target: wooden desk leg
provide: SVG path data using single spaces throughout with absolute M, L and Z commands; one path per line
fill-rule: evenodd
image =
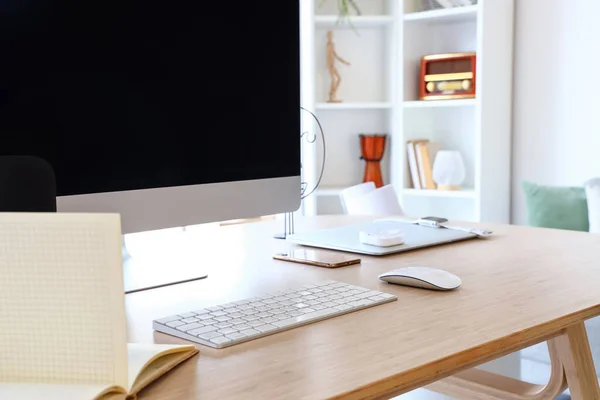
M 568 387 L 558 349 L 558 343 L 555 338 L 547 341 L 551 360 L 551 375 L 547 385 L 540 385 L 522 381 L 479 369 L 470 369 L 429 385 L 425 388 L 462 400 L 553 400 Z
M 551 400 L 561 393 L 568 387 L 573 400 L 595 400 L 600 399 L 600 391 L 585 327 L 583 321 L 568 328 L 555 338 L 547 340 L 552 366 L 550 379 L 547 385 L 536 385 L 478 369 L 473 369 L 465 371 L 427 386 L 425 388 L 464 400 Z
M 579 323 L 566 329 L 566 333 L 554 339 L 557 343 L 557 351 L 564 369 L 567 382 L 573 400 L 600 399 L 600 390 L 592 356 L 584 323 Z

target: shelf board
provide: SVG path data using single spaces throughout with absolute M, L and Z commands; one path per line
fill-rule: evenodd
M 323 15 L 319 16 L 315 16 L 315 26 L 319 27 L 348 28 L 382 27 L 393 23 L 393 17 L 389 16 L 355 16 L 340 20 L 337 15 Z
M 404 22 L 415 22 L 419 21 L 424 22 L 459 22 L 472 21 L 476 19 L 479 6 L 475 5 L 458 7 L 439 9 L 427 11 L 404 14 Z
M 457 198 L 474 198 L 476 194 L 473 189 L 455 190 L 456 191 L 450 190 L 437 190 L 407 189 L 403 189 L 402 192 L 403 195 L 417 196 L 428 197 L 434 197 Z
M 426 108 L 449 107 L 476 106 L 476 99 L 456 99 L 454 100 L 427 100 L 405 101 L 403 104 L 404 108 Z
M 346 110 L 369 109 L 390 109 L 392 106 L 392 104 L 388 102 L 344 102 L 340 103 L 317 103 L 315 107 L 319 110 Z
M 318 197 L 322 197 L 329 196 L 333 197 L 334 196 L 339 196 L 340 192 L 345 188 L 343 187 L 321 187 L 317 188 L 314 194 Z

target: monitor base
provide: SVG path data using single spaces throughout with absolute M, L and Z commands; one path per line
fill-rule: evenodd
M 199 280 L 207 278 L 208 274 L 192 265 L 187 265 L 179 261 L 175 261 L 167 266 L 161 263 L 155 264 L 138 260 L 131 256 L 123 239 L 123 244 L 122 248 L 123 256 L 124 289 L 126 294 L 132 293 Z
M 290 213 L 285 213 L 284 218 L 284 232 L 282 233 L 276 233 L 273 237 L 276 239 L 286 239 L 288 235 L 290 235 L 294 233 L 294 213 L 292 212 Z

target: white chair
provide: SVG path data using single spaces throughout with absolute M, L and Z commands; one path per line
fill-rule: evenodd
M 343 210 L 345 214 L 348 214 L 346 203 L 350 201 L 354 198 L 356 198 L 366 194 L 376 189 L 374 182 L 367 182 L 352 186 L 342 190 L 339 195 Z
M 387 185 L 377 189 L 372 182 L 368 182 L 344 189 L 340 194 L 340 198 L 345 215 L 369 215 L 380 216 L 387 215 L 402 216 L 404 213 L 400 204 L 396 193 L 392 185 Z

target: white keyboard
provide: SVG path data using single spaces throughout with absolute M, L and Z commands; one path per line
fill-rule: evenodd
M 292 289 L 205 308 L 159 319 L 153 321 L 153 329 L 157 331 L 215 348 L 222 348 L 248 341 L 264 336 L 378 305 L 397 300 L 397 296 L 344 283 L 329 280 Z

